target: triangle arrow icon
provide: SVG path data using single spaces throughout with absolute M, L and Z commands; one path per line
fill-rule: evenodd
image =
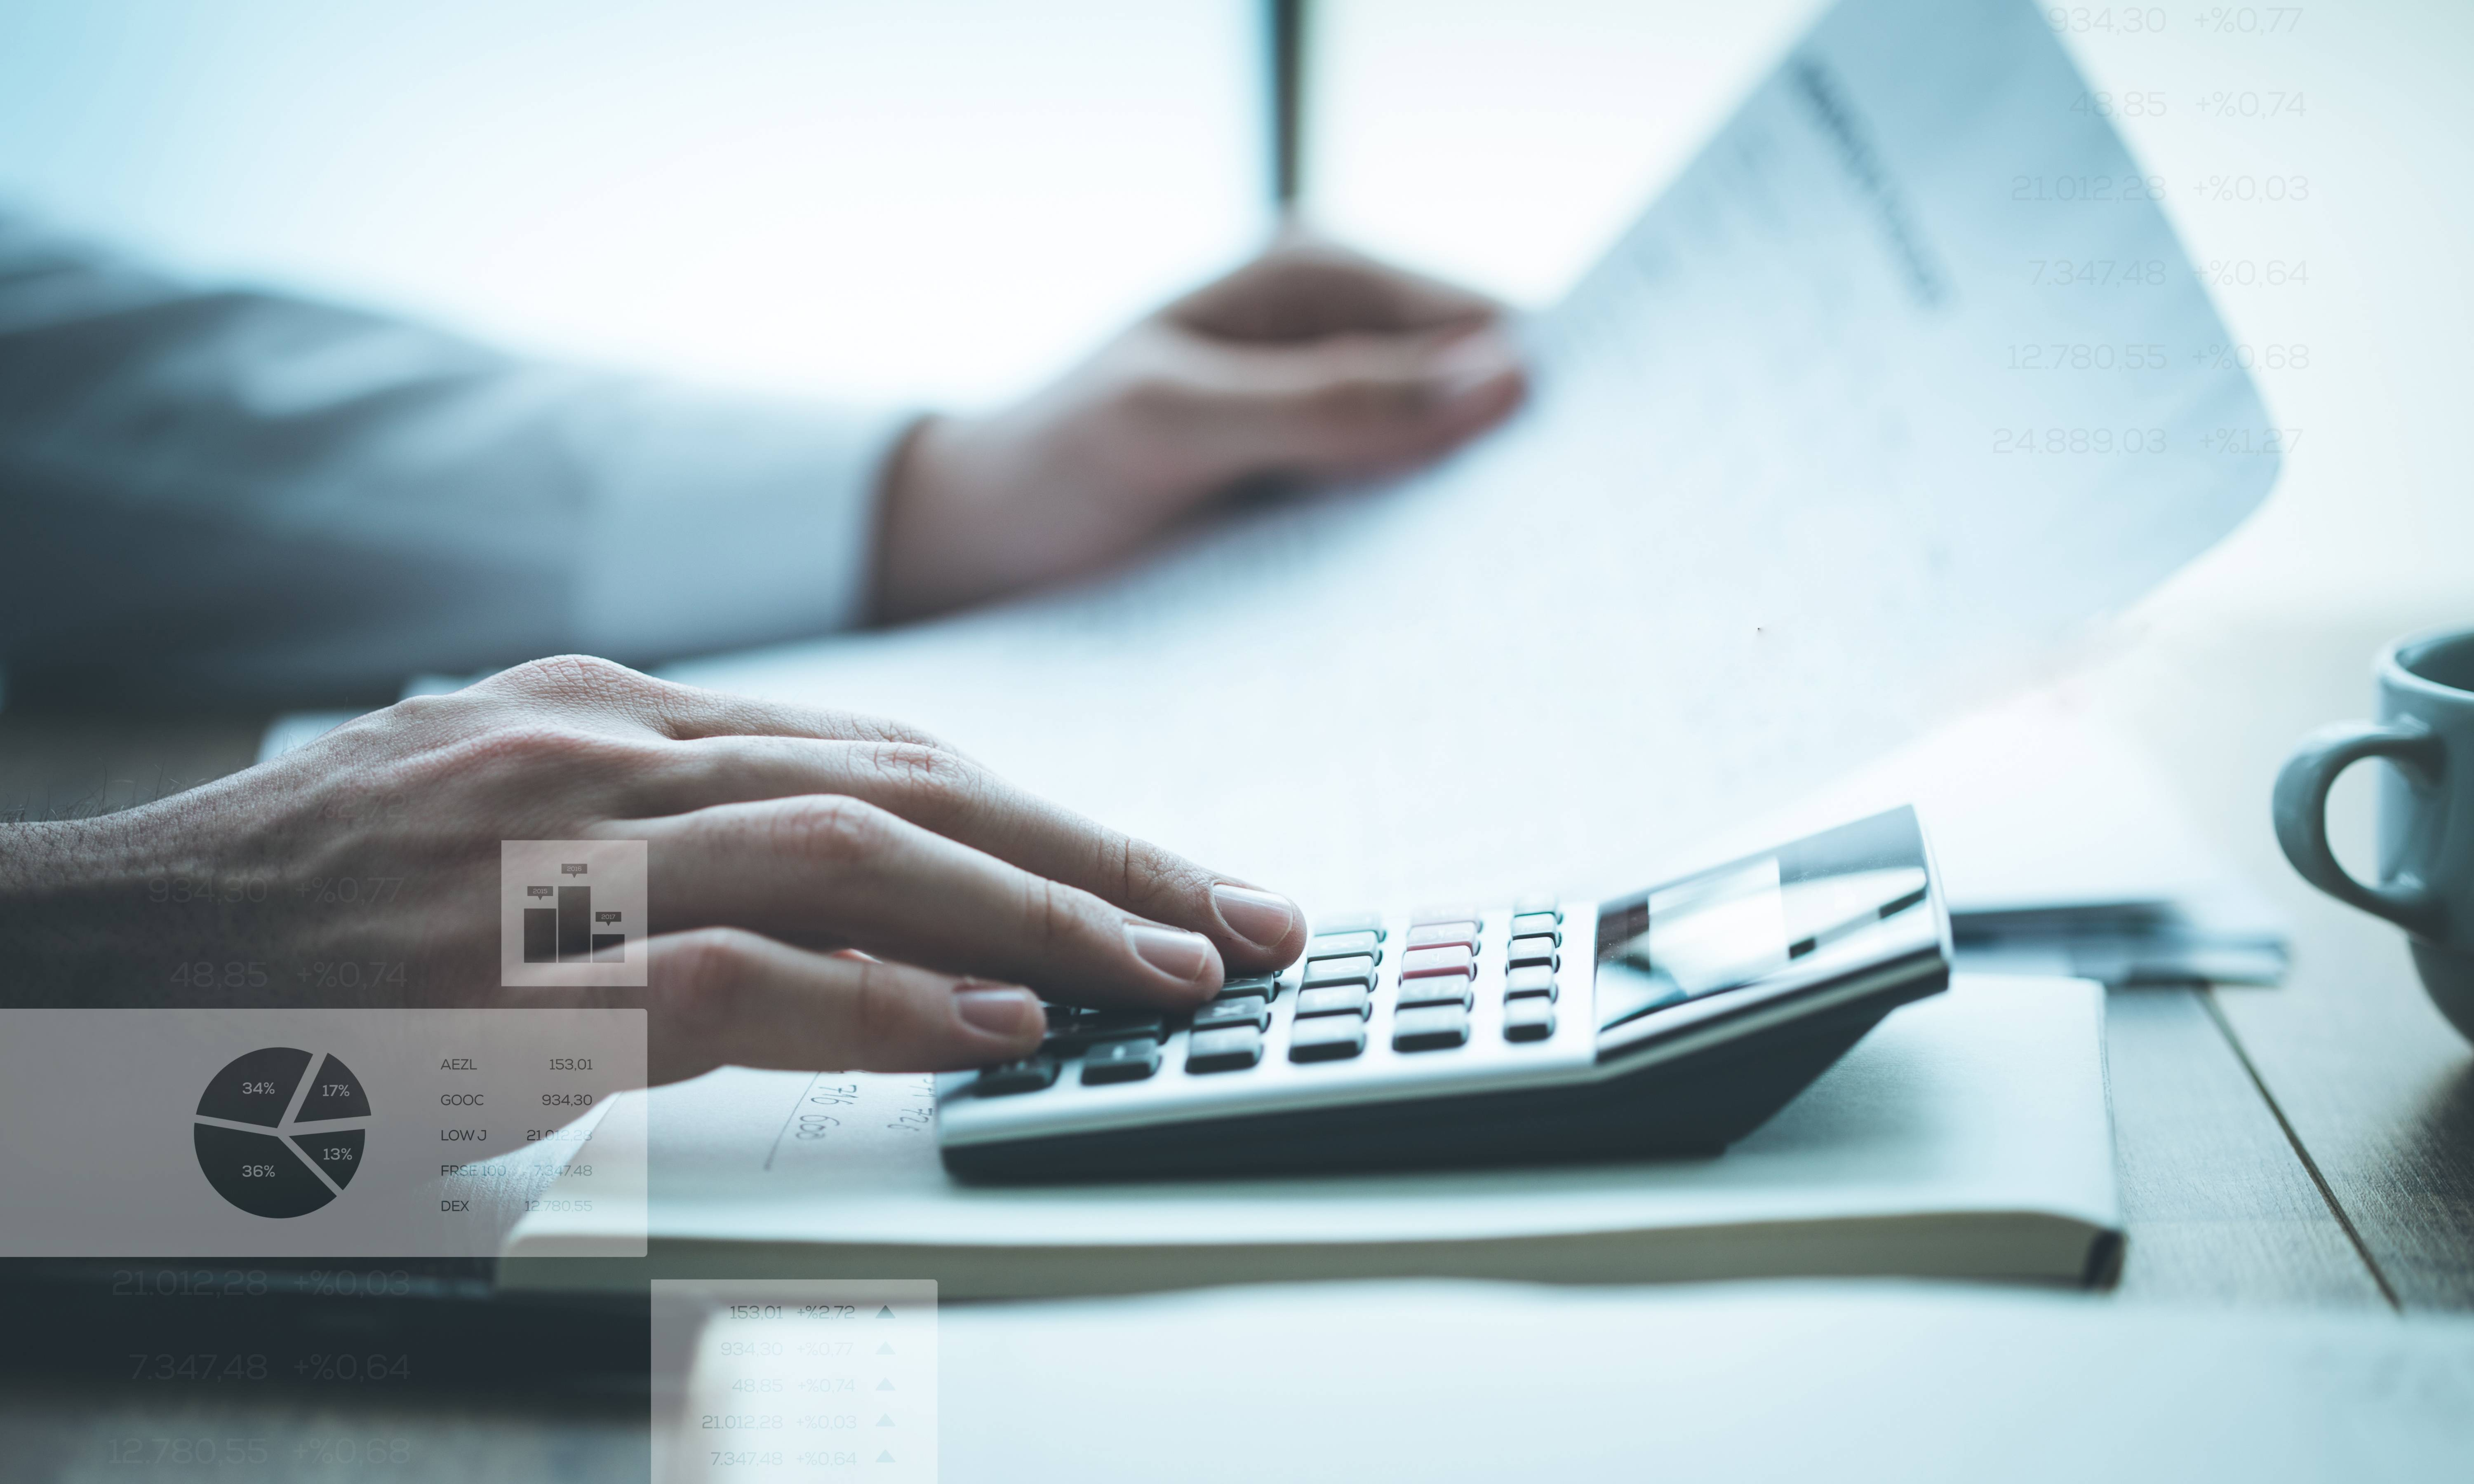
M 876 1390 L 881 1391 L 890 1391 L 896 1389 L 888 1377 L 881 1380 Z
M 876 1353 L 880 1355 L 890 1355 L 895 1353 L 894 1347 L 888 1342 L 880 1345 Z
M 890 1306 L 886 1304 L 882 1306 L 877 1317 L 881 1319 L 892 1319 L 896 1317 Z
M 889 1451 L 881 1451 L 879 1458 L 876 1461 L 880 1463 L 891 1463 L 896 1461 Z
M 896 1425 L 888 1413 L 882 1416 L 877 1425 L 881 1427 L 888 1427 Z

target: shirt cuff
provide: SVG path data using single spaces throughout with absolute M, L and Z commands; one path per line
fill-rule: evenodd
M 586 481 L 587 520 L 572 592 L 574 632 L 582 649 L 631 663 L 805 636 L 850 626 L 866 616 L 880 493 L 887 461 L 921 413 L 839 409 L 666 388 L 646 388 L 598 410 L 571 445 Z

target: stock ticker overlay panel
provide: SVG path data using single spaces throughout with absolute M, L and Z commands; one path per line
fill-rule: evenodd
M 645 1012 L 626 1009 L 302 1009 L 133 1010 L 0 1009 L 0 1255 L 14 1257 L 481 1257 L 495 1254 L 503 1231 L 543 1202 L 574 1202 L 643 1227 L 646 1184 L 643 1100 L 618 1097 L 645 1084 Z

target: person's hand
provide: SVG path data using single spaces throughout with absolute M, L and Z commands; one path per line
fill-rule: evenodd
M 312 962 L 377 966 L 376 988 L 352 1004 L 644 1004 L 657 1082 L 721 1065 L 926 1071 L 995 1063 L 1034 1050 L 1045 1019 L 1029 989 L 1075 1003 L 1188 1009 L 1211 997 L 1228 969 L 1266 972 L 1296 958 L 1305 936 L 1295 905 L 1026 795 L 934 739 L 887 721 L 789 708 L 661 682 L 603 660 L 570 657 L 531 662 L 449 695 L 406 700 L 270 763 L 145 807 L 77 824 L 0 827 L 0 999 L 65 1004 L 337 1003 L 293 985 Z M 498 894 L 501 839 L 618 839 L 649 842 L 649 982 L 646 990 L 500 990 Z M 196 987 L 179 965 L 251 966 L 230 991 Z M 334 901 L 347 881 L 358 905 Z
M 1242 269 L 1139 322 L 1076 370 L 1021 403 L 987 416 L 927 419 L 905 443 L 885 476 L 877 575 L 877 610 L 887 620 L 917 616 L 1090 571 L 1123 559 L 1230 490 L 1267 479 L 1314 484 L 1371 477 L 1427 463 L 1497 422 L 1520 402 L 1525 383 L 1517 354 L 1491 301 L 1329 246 L 1292 237 Z

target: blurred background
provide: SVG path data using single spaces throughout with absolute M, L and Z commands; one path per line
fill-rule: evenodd
M 1028 389 L 1110 327 L 1244 256 L 1273 227 L 1268 11 L 1262 0 L 1062 0 L 1033 8 L 983 0 L 683 0 L 333 5 L 311 0 L 15 0 L 0 10 L 0 201 L 122 242 L 193 273 L 287 285 L 418 315 L 523 348 L 766 387 L 866 398 L 978 403 Z M 1547 302 L 1578 273 L 1817 7 L 1805 0 L 1754 0 L 1728 9 L 1666 3 L 1425 4 L 1317 4 L 1308 12 L 1306 204 L 1333 231 L 1526 303 Z
M 15 0 L 0 10 L 0 196 L 197 273 L 279 283 L 417 315 L 520 348 L 778 389 L 876 399 L 981 399 L 1022 389 L 1112 323 L 1237 257 L 1268 228 L 1260 18 L 1251 4 L 1076 0 L 1037 8 L 975 0 L 893 5 L 750 0 L 336 5 L 310 0 Z
M 520 349 L 865 401 L 993 402 L 1039 382 L 1115 325 L 1244 255 L 1273 227 L 1267 6 L 1255 0 L 1055 0 L 1035 9 L 985 0 L 678 0 L 330 5 L 312 0 L 14 0 L 0 9 L 0 200 L 201 275 L 285 286 L 418 315 Z M 2049 9 L 2143 164 L 2177 182 L 2168 206 L 2244 345 L 2305 349 L 2256 371 L 2278 422 L 2302 430 L 2280 488 L 2251 523 L 2131 615 L 2118 686 L 2153 733 L 2195 727 L 2213 656 L 2231 638 L 2366 675 L 2370 641 L 2474 608 L 2474 487 L 2462 447 L 2474 300 L 2462 261 L 2474 235 L 2472 7 L 2451 0 L 2369 0 L 2338 8 L 2163 10 Z M 1533 306 L 1553 300 L 1821 7 L 1812 0 L 1326 0 L 1307 7 L 1301 203 L 1309 219 L 1358 244 Z M 2271 174 L 2307 182 L 2271 203 L 2234 186 Z M 2256 812 L 2247 775 L 2224 808 Z
M 424 317 L 520 349 L 870 401 L 982 404 L 1030 388 L 1117 324 L 1246 254 L 1273 226 L 1266 0 L 669 0 L 333 5 L 313 0 L 14 0 L 0 9 L 0 200 L 202 275 L 284 285 Z M 2460 74 L 2474 46 L 2474 8 L 2447 0 L 2371 0 L 2268 24 L 2257 9 L 2204 8 L 2129 31 L 2109 8 L 2048 11 L 2094 82 L 2125 100 L 2115 120 L 2146 165 L 2193 185 L 2168 203 L 2240 335 L 2310 349 L 2307 371 L 2258 371 L 2279 420 L 2306 429 L 2283 489 L 2236 554 L 2256 579 L 2337 593 L 2443 576 L 2399 572 L 2394 537 L 2426 548 L 2474 536 L 2460 443 L 2463 349 L 2474 322 L 2461 257 L 2474 235 L 2474 102 Z M 1302 208 L 1339 236 L 1531 306 L 1553 300 L 1822 7 L 1816 0 L 1319 0 L 1304 11 Z M 2268 203 L 2208 192 L 2205 181 L 2270 172 L 2308 178 L 2307 198 Z M 2268 264 L 2308 264 L 2307 281 L 2268 283 Z

